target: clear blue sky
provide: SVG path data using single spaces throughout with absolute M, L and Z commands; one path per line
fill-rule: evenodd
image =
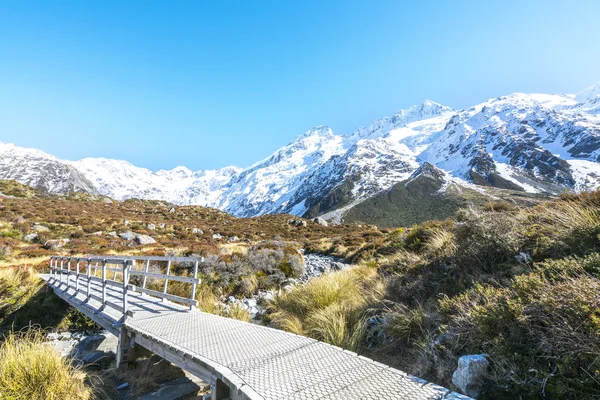
M 428 98 L 459 109 L 494 97 L 515 92 L 573 93 L 600 81 L 600 1 L 508 1 L 376 1 L 302 1 L 125 1 L 47 1 L 1 0 L 0 5 L 0 141 L 38 148 L 62 158 L 77 159 L 89 156 L 117 157 L 154 170 L 184 165 L 196 170 L 234 165 L 248 167 L 315 125 L 328 125 L 341 134 Z

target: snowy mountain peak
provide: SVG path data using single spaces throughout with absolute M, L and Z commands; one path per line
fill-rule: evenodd
M 600 82 L 596 83 L 596 84 L 589 87 L 583 90 L 575 95 L 576 100 L 581 103 L 587 102 L 592 100 L 596 100 L 600 95 Z
M 323 125 L 319 125 L 296 137 L 293 142 L 297 142 L 307 138 L 314 137 L 330 138 L 334 137 L 333 131 L 330 127 Z

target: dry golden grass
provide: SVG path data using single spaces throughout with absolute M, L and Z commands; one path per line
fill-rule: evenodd
M 378 301 L 382 292 L 382 282 L 378 279 L 376 270 L 365 265 L 327 274 L 313 279 L 303 286 L 297 286 L 289 292 L 278 294 L 270 305 L 272 312 L 271 317 L 274 325 L 297 334 L 310 336 L 347 349 L 356 350 L 363 341 L 366 333 L 366 325 L 365 314 L 369 304 Z
M 86 374 L 74 367 L 68 360 L 63 358 L 52 347 L 42 344 L 43 332 L 34 331 L 29 333 L 17 334 L 9 334 L 0 346 L 0 398 L 14 400 L 74 400 L 79 399 L 84 400 L 92 398 L 91 390 L 85 385 Z

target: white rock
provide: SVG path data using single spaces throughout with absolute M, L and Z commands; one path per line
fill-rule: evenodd
M 24 241 L 29 242 L 33 241 L 33 240 L 37 239 L 38 235 L 37 233 L 30 233 L 32 234 L 25 235 L 23 238 Z
M 141 235 L 139 234 L 135 236 L 135 240 L 137 244 L 142 245 L 144 245 L 156 243 L 156 240 L 153 238 L 147 235 Z
M 327 220 L 326 222 L 323 218 L 319 217 L 316 217 L 318 218 L 314 218 L 313 221 L 314 222 L 320 225 L 324 226 L 328 226 Z
M 476 355 L 468 355 L 460 357 L 458 361 L 458 368 L 454 373 L 452 379 L 453 384 L 457 386 L 462 393 L 474 398 L 476 398 L 482 393 L 484 381 L 489 367 L 489 362 L 484 354 L 478 354 Z
M 124 240 L 132 240 L 137 236 L 131 231 L 125 231 L 127 232 L 120 233 L 119 236 Z
M 155 230 L 156 228 L 155 224 L 150 223 L 148 224 L 147 225 L 147 229 L 151 230 Z

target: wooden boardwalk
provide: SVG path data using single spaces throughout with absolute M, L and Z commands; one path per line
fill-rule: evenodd
M 211 384 L 212 399 L 371 399 L 375 400 L 394 399 L 420 400 L 465 399 L 469 398 L 351 352 L 311 339 L 271 328 L 204 313 L 195 309 L 194 292 L 198 283 L 197 274 L 199 259 L 191 258 L 92 256 L 86 258 L 52 257 L 50 274 L 43 277 L 56 294 L 110 332 L 118 336 L 117 363 L 133 362 L 139 345 Z M 168 293 L 168 282 L 182 282 L 190 286 L 190 298 L 183 298 Z M 176 264 L 190 271 L 187 277 L 171 275 L 172 269 Z M 161 280 L 164 286 L 162 291 L 147 289 L 151 280 Z

